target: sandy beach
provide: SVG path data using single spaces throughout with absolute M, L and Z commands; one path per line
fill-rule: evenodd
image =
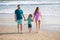
M 16 27 L 12 27 L 11 25 L 11 27 L 7 26 L 4 27 L 0 26 L 0 40 L 60 40 L 60 32 L 50 32 L 52 31 L 48 32 L 50 31 L 40 30 L 39 33 L 37 33 L 33 32 L 29 33 L 25 30 L 24 29 L 22 34 L 18 34 L 17 32 L 17 28 Z
M 36 3 L 35 5 L 32 6 L 32 5 L 22 5 L 21 7 L 22 7 L 23 10 L 24 10 L 24 14 L 26 18 L 26 20 L 29 14 L 31 13 L 31 14 L 33 13 L 36 6 L 37 6 L 41 8 L 41 13 L 42 13 L 41 29 L 40 30 L 39 33 L 34 32 L 36 31 L 36 25 L 35 22 L 32 22 L 32 29 L 34 30 L 31 33 L 28 33 L 27 21 L 26 22 L 23 22 L 23 33 L 22 34 L 20 34 L 17 32 L 17 25 L 14 19 L 14 11 L 16 7 L 16 5 L 14 6 L 14 5 L 10 6 L 8 5 L 8 6 L 2 6 L 0 7 L 1 10 L 0 10 L 0 40 L 60 40 L 60 11 L 59 11 L 60 9 L 59 8 L 60 8 L 60 4 L 57 5 L 41 5 L 39 4 L 37 5 Z M 4 13 L 1 13 L 1 12 L 4 12 Z M 30 7 L 28 8 L 28 7 Z M 28 11 L 27 11 L 28 10 Z M 6 13 L 5 13 L 6 12 Z
M 60 0 L 40 0 L 38 1 L 38 0 L 36 0 L 37 2 L 35 2 L 35 0 L 34 1 L 30 1 L 28 2 L 28 1 L 25 2 L 25 1 L 24 2 L 21 1 L 21 2 L 18 2 L 16 1 L 16 3 L 14 2 L 15 0 L 13 2 L 9 2 L 6 0 L 7 2 L 4 2 L 5 0 L 0 0 L 3 1 L 3 2 L 0 2 L 0 40 L 60 40 Z M 36 7 L 40 7 L 40 10 L 42 15 L 41 26 L 39 33 L 34 32 L 36 31 L 36 24 L 35 24 L 35 21 L 32 22 L 32 29 L 33 31 L 31 33 L 28 33 L 27 21 L 25 22 L 23 21 L 23 33 L 21 34 L 17 32 L 17 22 L 15 21 L 15 10 L 16 10 L 17 6 L 18 3 L 21 3 L 21 9 L 23 10 L 23 13 L 25 17 L 27 20 L 29 14 L 33 14 L 34 13 Z M 32 4 L 29 3 L 31 2 Z M 41 1 L 39 2 L 39 1 Z M 41 3 L 40 3 L 41 2 Z

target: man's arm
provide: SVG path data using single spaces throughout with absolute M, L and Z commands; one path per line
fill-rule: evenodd
M 17 21 L 16 17 L 16 13 L 14 16 L 15 16 L 15 21 Z
M 26 20 L 24 15 L 23 13 L 24 20 Z

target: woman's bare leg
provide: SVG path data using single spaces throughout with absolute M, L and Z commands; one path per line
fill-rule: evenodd
M 38 34 L 38 22 L 36 22 L 36 31 Z
M 40 21 L 36 22 L 36 28 L 37 34 L 40 29 Z
M 40 21 L 38 21 L 38 30 L 40 30 Z

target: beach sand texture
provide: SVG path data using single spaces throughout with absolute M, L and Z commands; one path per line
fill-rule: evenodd
M 0 26 L 0 40 L 60 40 L 60 32 L 52 32 L 41 30 L 40 29 L 39 33 L 37 33 L 33 32 L 29 33 L 25 30 L 24 29 L 22 34 L 18 34 L 17 32 L 17 28 L 15 27 L 10 27 L 8 26 L 4 27 Z

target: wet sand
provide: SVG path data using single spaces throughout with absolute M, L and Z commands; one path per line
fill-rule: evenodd
M 27 32 L 27 30 L 23 30 L 23 33 L 21 34 L 17 33 L 17 27 L 14 27 L 10 26 L 12 27 L 6 26 L 4 27 L 0 26 L 0 40 L 60 40 L 60 32 L 50 32 L 52 31 L 48 32 L 50 31 L 40 30 L 39 33 L 35 33 L 34 31 L 30 33 Z

